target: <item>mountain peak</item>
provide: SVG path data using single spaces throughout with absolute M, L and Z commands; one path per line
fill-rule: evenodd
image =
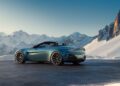
M 116 17 L 114 22 L 114 26 L 113 35 L 118 35 L 120 32 L 119 28 L 120 30 L 120 11 L 119 11 Z
M 17 36 L 18 35 L 22 35 L 20 36 L 25 35 L 30 35 L 22 30 L 20 30 L 18 31 L 13 32 L 13 35 Z
M 74 38 L 86 37 L 87 35 L 79 33 L 80 32 L 75 32 L 70 35 L 68 36 Z
M 78 32 L 74 32 L 73 35 L 82 35 Z
M 19 30 L 14 32 L 12 33 L 26 33 L 26 32 L 22 30 Z
M 68 36 L 73 36 L 78 37 L 82 35 L 82 34 L 79 33 L 79 32 L 75 32 L 70 35 Z

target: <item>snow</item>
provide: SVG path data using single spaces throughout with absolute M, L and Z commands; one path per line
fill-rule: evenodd
M 87 55 L 96 57 L 100 57 L 115 58 L 119 58 L 120 56 L 120 35 L 118 36 L 117 36 L 114 38 L 108 41 L 104 40 L 102 41 L 98 41 L 97 38 L 95 39 L 90 43 L 85 46 L 86 52 Z
M 2 55 L 4 56 L 0 56 L 0 61 L 3 61 L 14 60 L 14 55 Z
M 120 86 L 120 83 L 110 83 L 102 85 L 98 84 L 94 84 L 84 85 L 82 86 Z M 73 85 L 68 85 L 71 86 L 80 86 L 82 85 L 77 85 L 71 84 Z
M 105 85 L 103 86 L 120 86 L 120 83 L 110 83 Z

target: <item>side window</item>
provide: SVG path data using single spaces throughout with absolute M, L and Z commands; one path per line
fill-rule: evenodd
M 50 47 L 50 45 L 48 44 L 42 44 L 38 47 L 40 48 L 45 47 Z
M 46 47 L 46 44 L 42 44 L 38 46 L 40 47 L 38 48 Z

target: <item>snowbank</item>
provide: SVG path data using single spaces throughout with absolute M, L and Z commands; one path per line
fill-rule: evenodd
M 105 86 L 120 86 L 120 83 L 112 83 L 104 85 Z
M 100 42 L 96 40 L 98 39 L 93 40 L 92 42 L 85 46 L 86 52 L 87 55 L 94 56 L 107 57 L 112 58 L 116 58 L 120 57 L 120 35 L 108 41 L 103 40 L 105 41 L 100 41 Z
M 0 61 L 10 60 L 14 60 L 14 55 L 2 55 L 4 56 L 0 56 Z

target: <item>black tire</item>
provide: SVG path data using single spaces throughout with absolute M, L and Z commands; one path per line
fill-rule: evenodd
M 20 64 L 24 64 L 25 62 L 24 56 L 23 53 L 19 52 L 17 52 L 15 57 L 15 61 Z
M 83 57 L 85 58 L 81 61 L 84 62 L 86 60 L 86 56 Z
M 53 54 L 51 56 L 51 63 L 57 66 L 59 66 L 63 64 L 62 58 L 59 52 L 53 52 Z

